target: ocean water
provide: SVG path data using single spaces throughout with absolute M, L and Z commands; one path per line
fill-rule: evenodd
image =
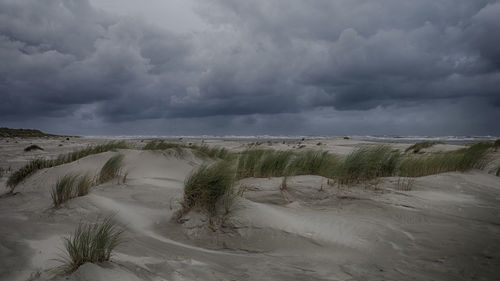
M 280 135 L 276 136 L 270 135 L 256 135 L 250 136 L 228 135 L 219 136 L 215 135 L 169 135 L 123 135 L 121 136 L 84 136 L 90 138 L 101 138 L 124 139 L 164 139 L 168 140 L 191 139 L 221 140 L 242 141 L 299 141 L 303 139 L 319 139 L 342 138 L 346 136 L 300 136 Z M 355 140 L 378 142 L 415 143 L 425 141 L 437 141 L 449 144 L 469 144 L 482 141 L 493 141 L 500 138 L 497 136 L 373 136 L 367 135 L 365 136 L 353 135 L 348 137 Z

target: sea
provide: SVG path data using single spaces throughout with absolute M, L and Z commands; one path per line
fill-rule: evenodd
M 493 141 L 500 138 L 497 136 L 395 136 L 387 135 L 375 136 L 367 135 L 361 136 L 357 135 L 339 136 L 333 136 L 283 135 L 273 136 L 275 135 L 220 135 L 122 135 L 120 136 L 83 136 L 89 138 L 134 139 L 156 139 L 177 140 L 182 139 L 187 140 L 191 139 L 196 140 L 202 139 L 209 140 L 245 141 L 297 141 L 311 139 L 338 139 L 347 138 L 355 140 L 377 142 L 410 143 L 414 143 L 426 141 L 435 141 L 450 144 L 469 144 L 484 141 Z

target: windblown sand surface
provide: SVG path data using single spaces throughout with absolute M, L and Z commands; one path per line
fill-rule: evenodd
M 0 197 L 0 280 L 120 280 L 408 280 L 500 280 L 500 179 L 486 170 L 475 170 L 465 173 L 449 173 L 417 178 L 411 191 L 401 191 L 396 188 L 397 178 L 384 178 L 375 183 L 341 188 L 329 185 L 327 179 L 319 176 L 298 176 L 289 178 L 287 190 L 280 191 L 281 178 L 249 178 L 238 182 L 235 188 L 243 185 L 246 190 L 241 198 L 237 198 L 224 227 L 210 227 L 203 215 L 191 211 L 182 225 L 170 219 L 180 207 L 185 176 L 205 161 L 188 151 L 181 155 L 171 151 L 141 151 L 141 140 L 130 141 L 138 148 L 89 156 L 74 162 L 40 171 L 28 178 L 16 188 L 17 195 Z M 71 234 L 80 221 L 91 221 L 112 213 L 125 230 L 127 241 L 116 249 L 111 261 L 103 264 L 86 264 L 69 276 L 55 278 L 53 269 L 60 264 L 54 259 L 63 253 L 63 237 Z M 125 155 L 123 171 L 128 173 L 126 183 L 108 182 L 93 189 L 89 195 L 73 199 L 57 210 L 52 207 L 50 191 L 59 177 L 71 172 L 97 174 L 104 163 L 117 152 Z M 0 139 L 0 167 L 16 169 L 35 156 L 54 156 L 93 144 L 106 142 L 100 139 L 74 139 L 28 140 Z M 357 147 L 374 143 L 334 139 L 305 141 L 306 148 L 322 149 L 345 156 Z M 234 152 L 247 148 L 247 143 L 234 141 L 207 141 L 209 145 L 225 146 Z M 297 143 L 278 143 L 268 147 L 275 149 L 297 149 Z M 43 146 L 44 151 L 23 152 L 31 142 Z M 438 145 L 429 150 L 447 150 L 460 148 L 452 145 Z M 6 175 L 0 181 L 0 191 L 6 192 Z M 403 151 L 409 144 L 390 144 Z M 500 158 L 497 152 L 493 160 L 498 162 Z

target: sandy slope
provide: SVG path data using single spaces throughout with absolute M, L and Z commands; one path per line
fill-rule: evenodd
M 69 164 L 40 171 L 29 178 L 17 188 L 18 194 L 0 199 L 0 280 L 26 280 L 32 275 L 35 280 L 51 280 L 54 274 L 51 270 L 59 264 L 54 260 L 61 253 L 62 237 L 71 233 L 80 220 L 89 221 L 112 213 L 126 231 L 127 242 L 118 248 L 110 263 L 84 265 L 65 280 L 348 280 L 497 280 L 500 274 L 500 178 L 482 171 L 463 173 L 450 173 L 418 178 L 412 191 L 397 191 L 395 178 L 385 178 L 375 185 L 340 188 L 327 184 L 327 179 L 317 176 L 300 176 L 289 178 L 287 190 L 280 190 L 281 178 L 241 180 L 235 188 L 243 185 L 246 190 L 242 198 L 237 199 L 223 227 L 215 229 L 208 227 L 204 216 L 191 211 L 182 225 L 170 220 L 182 198 L 184 177 L 204 161 L 189 153 L 181 154 L 145 151 L 130 149 L 90 156 Z M 117 153 L 125 154 L 124 172 L 128 173 L 126 183 L 110 182 L 97 187 L 88 195 L 74 199 L 57 210 L 52 208 L 49 192 L 58 177 L 70 172 L 96 174 L 108 158 Z M 19 165 L 33 156 L 21 151 L 27 144 L 1 141 L 0 166 Z M 321 140 L 321 145 L 313 140 L 304 142 L 307 147 L 319 147 L 341 154 L 350 153 L 355 147 L 371 143 L 344 140 Z M 44 141 L 43 155 L 55 155 L 63 149 L 69 150 L 102 140 L 75 139 L 71 145 L 59 147 L 59 141 Z M 209 145 L 222 145 L 237 151 L 248 146 L 243 142 L 209 141 Z M 288 149 L 297 144 L 272 144 L 274 149 Z M 409 145 L 395 144 L 396 148 L 403 150 Z M 1 184 L 3 190 L 5 181 L 3 177 Z M 442 146 L 447 150 L 454 146 Z

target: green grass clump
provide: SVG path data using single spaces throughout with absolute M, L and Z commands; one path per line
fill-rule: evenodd
M 258 173 L 260 173 L 259 168 L 260 162 L 264 155 L 272 152 L 271 150 L 255 149 L 250 149 L 242 152 L 239 157 L 237 169 L 237 178 L 257 177 Z
M 411 152 L 416 153 L 417 153 L 422 149 L 431 147 L 437 144 L 442 144 L 442 142 L 436 141 L 425 141 L 423 142 L 419 142 L 414 144 L 406 149 L 405 152 L 413 151 Z
M 90 176 L 88 174 L 84 174 L 86 175 L 80 177 L 77 182 L 76 185 L 76 196 L 83 196 L 87 195 L 90 191 L 94 183 Z
M 70 174 L 68 174 L 57 180 L 55 187 L 54 185 L 51 191 L 51 197 L 54 205 L 57 209 L 62 204 L 68 201 L 73 198 L 87 195 L 90 191 L 94 183 L 90 176 L 87 174 L 81 176 Z
M 51 191 L 51 195 L 53 202 L 55 208 L 59 207 L 63 203 L 75 197 L 74 189 L 75 187 L 75 183 L 77 179 L 77 175 L 66 175 L 57 181 L 55 187 Z
M 239 158 L 237 170 L 237 178 L 254 177 L 267 177 L 280 176 L 284 175 L 294 152 L 289 151 L 281 151 L 258 149 L 250 149 L 242 152 Z
M 351 153 L 339 164 L 334 172 L 334 177 L 337 178 L 340 184 L 358 183 L 364 181 L 371 180 L 380 177 L 391 176 L 395 174 L 400 154 L 398 151 L 394 151 L 388 146 L 382 145 L 368 148 L 361 148 Z
M 311 150 L 295 154 L 288 168 L 286 175 L 319 175 L 327 177 L 332 177 L 334 171 L 338 166 L 338 158 L 334 156 L 325 151 L 320 151 Z
M 264 153 L 254 170 L 255 172 L 254 177 L 276 177 L 285 175 L 289 171 L 287 171 L 290 161 L 293 156 L 293 152 L 289 151 L 267 151 L 267 153 Z
M 470 146 L 470 147 L 453 151 L 441 152 L 436 153 L 426 156 L 421 156 L 415 157 L 409 156 L 401 162 L 400 169 L 401 176 L 417 177 L 453 171 L 465 171 L 474 168 L 483 169 L 487 163 L 487 154 L 489 149 L 493 147 L 493 144 L 488 142 L 481 142 Z
M 43 148 L 35 144 L 33 144 L 29 146 L 24 149 L 25 152 L 28 152 L 34 150 L 44 150 Z
M 115 248 L 123 242 L 122 233 L 123 235 L 123 230 L 119 229 L 116 223 L 111 217 L 108 217 L 103 220 L 96 223 L 80 223 L 74 232 L 72 236 L 64 238 L 65 254 L 67 254 L 58 260 L 63 263 L 60 269 L 67 274 L 74 272 L 80 266 L 87 262 L 94 263 L 109 261 L 112 253 Z
M 41 169 L 57 166 L 75 161 L 79 159 L 87 156 L 104 152 L 112 150 L 128 148 L 127 144 L 123 140 L 118 142 L 109 142 L 105 144 L 94 146 L 90 146 L 84 149 L 73 152 L 66 154 L 59 155 L 56 159 L 43 159 L 39 158 L 30 161 L 25 165 L 10 175 L 6 185 L 11 188 L 10 192 L 12 193 L 17 185 L 25 179 L 37 171 Z
M 183 214 L 194 207 L 198 207 L 207 212 L 211 216 L 215 215 L 216 211 L 216 202 L 226 194 L 231 191 L 232 184 L 234 179 L 234 172 L 229 161 L 221 161 L 210 166 L 204 165 L 192 173 L 186 178 L 185 183 L 183 209 Z
M 119 175 L 123 162 L 123 158 L 125 157 L 121 154 L 119 154 L 112 157 L 105 163 L 100 172 L 98 180 L 99 183 L 103 183 L 113 179 L 117 177 Z
M 250 149 L 242 152 L 239 158 L 237 172 L 237 178 L 254 177 L 276 177 L 311 174 L 312 175 L 321 175 L 326 177 L 331 176 L 338 163 L 338 158 L 324 151 L 320 151 L 310 150 L 297 152 L 289 150 L 287 151 L 281 151 L 257 149 Z

